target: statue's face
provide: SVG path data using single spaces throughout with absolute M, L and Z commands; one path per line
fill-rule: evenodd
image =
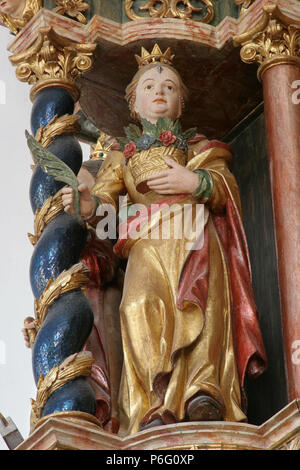
M 25 6 L 25 0 L 0 0 L 0 13 L 13 16 L 14 17 L 21 16 Z
M 166 67 L 162 66 L 158 66 L 147 71 L 140 77 L 136 90 L 135 110 L 141 117 L 155 124 L 158 118 L 171 118 L 173 121 L 180 117 L 182 111 L 180 85 L 178 77 L 173 71 Z

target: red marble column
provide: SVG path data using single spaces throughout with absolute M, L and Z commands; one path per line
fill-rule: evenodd
M 277 254 L 283 330 L 285 357 L 289 399 L 292 400 L 300 397 L 300 104 L 295 103 L 300 96 L 292 86 L 295 81 L 300 80 L 300 65 L 286 64 L 278 64 L 266 70 L 262 76 L 264 95 L 269 162 L 276 236 Z M 277 358 L 269 358 L 270 362 Z

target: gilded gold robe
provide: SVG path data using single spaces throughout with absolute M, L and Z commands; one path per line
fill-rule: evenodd
M 174 238 L 171 226 L 171 236 L 166 239 L 154 239 L 141 236 L 150 230 L 148 225 L 160 223 L 156 220 L 144 224 L 137 239 L 129 240 L 124 244 L 123 253 L 128 259 L 120 311 L 124 359 L 119 398 L 120 434 L 125 435 L 138 432 L 141 424 L 160 416 L 166 424 L 186 419 L 186 407 L 189 400 L 200 392 L 208 393 L 221 403 L 223 411 L 223 420 L 240 421 L 247 420 L 241 405 L 241 393 L 234 346 L 231 294 L 227 259 L 212 216 L 223 212 L 228 196 L 224 184 L 229 188 L 236 205 L 240 211 L 239 191 L 234 177 L 229 168 L 232 156 L 227 148 L 210 148 L 201 152 L 207 141 L 190 146 L 187 167 L 192 170 L 203 169 L 210 171 L 213 181 L 213 192 L 204 209 L 204 224 L 208 234 L 208 257 L 209 269 L 207 298 L 205 312 L 193 302 L 185 302 L 179 309 L 177 300 L 179 280 L 189 252 L 186 247 L 188 241 L 184 235 L 181 239 Z M 131 173 L 125 164 L 123 153 L 114 151 L 109 154 L 99 173 L 92 191 L 102 202 L 111 203 L 118 210 L 118 199 L 120 195 L 127 195 L 131 203 L 149 205 L 169 199 L 164 195 L 160 195 L 152 191 L 142 195 L 136 190 Z M 178 203 L 195 205 L 202 202 L 186 194 Z

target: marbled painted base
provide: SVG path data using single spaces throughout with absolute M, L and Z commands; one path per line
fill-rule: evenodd
M 261 426 L 255 426 L 247 424 L 224 422 L 199 422 L 181 423 L 153 428 L 122 439 L 117 436 L 105 432 L 96 425 L 70 417 L 52 417 L 45 421 L 33 432 L 31 436 L 20 445 L 16 450 L 60 450 L 64 449 L 89 450 L 131 451 L 142 450 L 170 450 L 177 451 L 182 450 L 186 451 L 201 450 L 267 450 L 278 449 L 295 450 L 300 448 L 300 420 L 299 401 L 294 401 Z

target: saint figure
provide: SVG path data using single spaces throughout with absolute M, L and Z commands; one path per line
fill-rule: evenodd
M 91 192 L 85 184 L 79 186 L 81 215 L 91 223 L 97 223 L 97 207 L 102 204 L 110 204 L 119 215 L 119 238 L 113 249 L 120 258 L 128 258 L 120 310 L 121 329 L 124 359 L 119 394 L 120 435 L 127 435 L 154 426 L 186 421 L 246 421 L 246 413 L 244 389 L 245 374 L 255 377 L 262 373 L 266 365 L 265 352 L 259 328 L 251 280 L 250 267 L 246 241 L 241 218 L 241 205 L 237 183 L 230 170 L 232 158 L 231 147 L 218 141 L 210 141 L 193 130 L 183 130 L 179 121 L 189 94 L 173 64 L 170 48 L 163 54 L 156 44 L 151 54 L 143 48 L 141 57 L 137 57 L 139 69 L 125 92 L 132 116 L 140 125 L 130 125 L 126 130 L 126 139 L 120 139 L 121 151 L 112 150 L 101 167 Z M 63 198 L 65 211 L 73 212 L 73 190 L 65 187 Z M 127 197 L 127 206 L 119 206 L 119 196 Z

